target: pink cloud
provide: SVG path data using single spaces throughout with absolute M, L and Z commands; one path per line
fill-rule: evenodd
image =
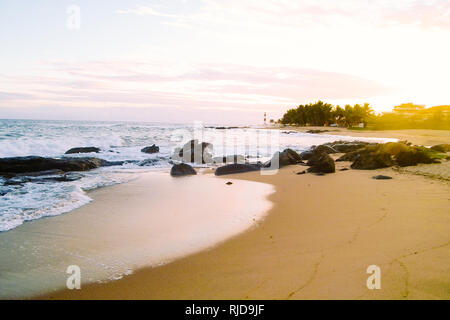
M 20 91 L 22 95 L 0 96 L 0 102 L 17 100 L 21 103 L 35 101 L 77 105 L 102 104 L 156 106 L 174 107 L 181 105 L 188 107 L 219 108 L 237 108 L 241 109 L 252 108 L 258 105 L 263 105 L 272 109 L 318 99 L 362 99 L 385 94 L 393 90 L 376 82 L 352 75 L 307 69 L 281 67 L 269 68 L 234 65 L 206 65 L 190 66 L 189 70 L 166 69 L 164 74 L 158 69 L 152 69 L 157 63 L 141 64 L 131 63 L 127 69 L 124 62 L 119 65 L 103 62 L 98 63 L 92 62 L 86 64 L 74 65 L 58 63 L 53 76 L 43 77 L 17 77 L 9 79 L 9 83 L 15 87 L 15 92 Z

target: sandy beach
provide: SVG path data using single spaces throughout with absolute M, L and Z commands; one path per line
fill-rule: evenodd
M 391 169 L 339 171 L 349 167 L 350 163 L 338 162 L 335 175 L 317 176 L 312 174 L 296 175 L 306 167 L 295 165 L 283 168 L 275 175 L 265 176 L 255 172 L 215 178 L 224 182 L 231 178 L 236 181 L 229 188 L 235 188 L 245 181 L 263 182 L 274 186 L 276 191 L 267 198 L 274 204 L 265 219 L 249 230 L 212 248 L 177 260 L 164 266 L 142 269 L 119 281 L 83 286 L 81 290 L 65 290 L 38 298 L 45 299 L 450 299 L 450 219 L 449 202 L 450 186 L 447 181 Z M 413 143 L 443 141 L 447 135 L 415 135 L 411 132 L 392 135 L 382 131 L 381 136 L 406 137 Z M 381 267 L 381 290 L 370 290 L 366 287 L 367 269 L 371 264 Z M 128 211 L 137 209 L 133 196 L 129 195 Z M 392 176 L 393 180 L 376 180 L 371 178 L 379 174 Z M 116 187 L 127 189 L 126 185 Z M 105 193 L 103 201 L 108 201 Z M 443 165 L 433 164 L 427 167 Z

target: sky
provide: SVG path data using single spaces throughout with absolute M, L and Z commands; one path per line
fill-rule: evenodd
M 265 111 L 268 118 L 278 119 L 289 108 L 319 100 L 341 105 L 368 102 L 378 112 L 386 111 L 401 103 L 410 102 L 429 106 L 450 104 L 449 76 L 450 72 L 450 0 L 162 0 L 120 0 L 0 0 L 0 118 L 151 121 L 156 122 L 188 122 L 257 124 L 262 122 Z

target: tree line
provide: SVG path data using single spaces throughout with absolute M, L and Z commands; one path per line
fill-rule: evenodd
M 343 127 L 353 127 L 362 123 L 366 127 L 377 130 L 396 129 L 443 129 L 450 130 L 450 106 L 446 105 L 438 106 L 427 108 L 422 105 L 416 105 L 412 103 L 405 103 L 394 107 L 391 112 L 386 112 L 377 115 L 368 103 L 361 105 L 360 104 L 340 106 L 335 106 L 331 104 L 318 101 L 318 102 L 300 106 L 288 110 L 278 122 L 285 125 L 308 126 L 327 126 L 334 124 Z
M 311 126 L 327 126 L 331 124 L 335 124 L 342 126 L 351 127 L 363 123 L 366 125 L 375 114 L 368 103 L 362 105 L 356 104 L 353 106 L 349 105 L 345 105 L 345 107 L 335 106 L 331 104 L 318 101 L 318 102 L 305 105 L 299 105 L 298 107 L 288 110 L 279 121 L 281 123 L 286 125 Z

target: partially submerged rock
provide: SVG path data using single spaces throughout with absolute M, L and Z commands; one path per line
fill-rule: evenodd
M 194 168 L 191 166 L 187 164 L 183 163 L 179 164 L 176 164 L 172 166 L 170 173 L 171 176 L 177 176 L 195 175 L 197 174 Z
M 159 162 L 162 159 L 152 159 L 148 158 L 150 159 L 146 159 L 139 161 L 135 162 L 131 162 L 131 163 L 135 163 L 139 166 L 152 166 Z
M 8 179 L 4 183 L 4 185 L 21 185 L 30 182 L 34 183 L 57 182 L 68 182 L 80 180 L 84 176 L 76 173 L 63 173 L 65 174 L 49 175 L 44 175 L 40 176 L 32 175 L 27 176 L 25 175 L 21 175 Z
M 94 147 L 75 147 L 77 148 L 72 148 L 65 152 L 65 154 L 69 154 L 86 153 L 98 153 L 100 152 L 100 148 Z
M 307 130 L 306 133 L 315 134 L 327 132 L 329 132 L 329 130 L 311 129 L 313 130 Z
M 249 172 L 253 171 L 257 171 L 261 170 L 259 165 L 251 164 L 244 164 L 234 163 L 236 164 L 231 164 L 220 167 L 215 170 L 215 175 L 218 176 L 231 174 Z
M 14 176 L 23 173 L 39 172 L 51 170 L 60 170 L 64 172 L 77 171 L 85 171 L 105 166 L 121 165 L 124 162 L 110 162 L 102 159 L 94 158 L 64 158 L 58 159 L 33 156 L 23 157 L 0 158 L 0 175 L 7 176 Z
M 152 146 L 144 147 L 145 148 L 141 149 L 141 152 L 151 154 L 160 152 L 159 151 L 159 147 L 154 144 Z

